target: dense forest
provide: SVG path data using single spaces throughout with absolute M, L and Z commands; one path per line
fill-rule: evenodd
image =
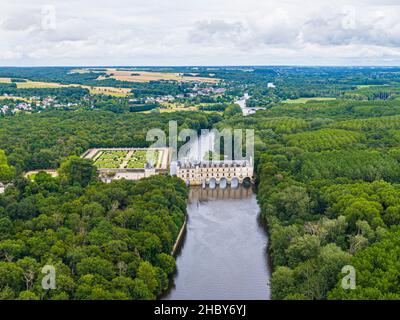
M 59 98 L 68 98 L 76 100 L 82 99 L 86 95 L 89 93 L 88 89 L 77 87 L 43 88 L 17 88 L 16 83 L 5 84 L 7 83 L 0 83 L 0 96 L 5 94 L 10 95 L 15 95 L 21 97 L 26 97 L 37 96 L 41 97 L 52 96 L 56 96 Z
M 64 162 L 60 169 L 60 178 L 53 178 L 45 173 L 38 173 L 34 181 L 19 178 L 0 199 L 0 299 L 77 299 L 81 300 L 116 299 L 154 299 L 168 287 L 168 277 L 175 269 L 175 262 L 170 253 L 185 216 L 187 191 L 184 183 L 175 178 L 158 176 L 135 182 L 122 180 L 106 184 L 97 181 L 96 170 L 90 161 L 72 157 Z M 56 267 L 56 290 L 44 290 L 41 285 L 44 275 L 41 271 L 46 264 Z
M 333 102 L 318 102 L 288 105 L 282 104 L 248 117 L 235 117 L 216 125 L 220 127 L 233 127 L 254 128 L 256 132 L 256 160 L 258 187 L 257 192 L 263 218 L 267 220 L 270 237 L 269 253 L 271 257 L 274 271 L 272 276 L 271 285 L 273 299 L 400 299 L 399 265 L 400 183 L 400 156 L 399 139 L 400 127 L 398 106 L 391 102 L 359 102 L 342 100 Z M 341 288 L 342 268 L 345 264 L 354 266 L 357 273 L 357 285 L 355 290 L 345 290 Z

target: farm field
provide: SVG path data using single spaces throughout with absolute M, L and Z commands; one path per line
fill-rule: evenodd
M 119 88 L 111 87 L 93 86 L 89 86 L 76 84 L 72 84 L 68 85 L 50 82 L 28 81 L 24 82 L 17 82 L 17 89 L 40 88 L 52 88 L 79 87 L 83 88 L 88 89 L 91 94 L 99 94 L 110 95 L 120 97 L 128 96 L 131 92 L 131 88 Z
M 139 82 L 146 82 L 164 80 L 170 80 L 184 82 L 192 81 L 196 81 L 212 83 L 216 83 L 220 81 L 220 79 L 214 78 L 201 77 L 191 76 L 184 76 L 179 73 L 155 72 L 144 71 L 128 70 L 121 70 L 108 68 L 106 73 L 112 78 L 120 81 Z M 104 80 L 105 78 L 104 76 L 100 76 L 97 80 Z
M 47 82 L 31 81 L 28 81 L 24 82 L 18 82 L 17 84 L 17 88 L 20 89 L 39 88 L 56 88 L 72 86 L 70 85 L 64 85 L 56 83 Z
M 88 89 L 91 94 L 98 94 L 109 95 L 117 97 L 125 97 L 131 94 L 131 90 L 130 88 L 126 88 L 106 87 L 101 87 L 103 86 L 95 87 L 86 86 L 82 86 L 80 87 Z

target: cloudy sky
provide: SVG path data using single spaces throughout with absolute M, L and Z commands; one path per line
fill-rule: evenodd
M 22 66 L 41 65 L 400 65 L 400 0 L 354 0 L 350 1 L 334 0 L 273 0 L 67 0 L 12 0 L 0 0 L 0 65 Z

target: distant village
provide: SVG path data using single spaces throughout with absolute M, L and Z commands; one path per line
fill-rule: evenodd
M 177 99 L 192 98 L 194 98 L 200 96 L 207 96 L 214 95 L 223 94 L 227 91 L 226 90 L 225 88 L 220 88 L 208 87 L 202 88 L 196 85 L 191 89 L 193 91 L 185 94 L 181 93 L 174 96 L 172 95 L 157 96 L 155 97 L 148 97 L 144 99 L 145 103 L 154 103 L 171 102 Z M 130 99 L 129 102 L 137 102 L 140 100 L 138 99 Z
M 57 109 L 72 108 L 78 106 L 81 101 L 71 102 L 59 102 L 56 97 L 51 96 L 45 97 L 34 96 L 30 97 L 20 97 L 9 94 L 3 94 L 0 98 L 0 115 L 10 115 L 22 112 L 28 113 L 39 112 L 48 109 Z M 180 99 L 195 98 L 201 96 L 208 96 L 224 94 L 226 92 L 226 88 L 216 87 L 203 87 L 196 83 L 189 91 L 191 92 L 176 94 L 178 95 L 155 95 L 140 99 L 141 98 L 134 98 L 127 96 L 126 99 L 131 103 L 135 103 L 139 102 L 143 103 L 160 103 L 171 102 Z M 87 102 L 91 100 L 89 94 L 82 99 Z
M 34 96 L 27 98 L 21 98 L 13 96 L 14 95 L 2 94 L 2 100 L 0 100 L 0 115 L 13 114 L 20 112 L 25 112 L 29 113 L 34 112 L 39 112 L 46 109 L 53 108 L 61 108 L 77 106 L 79 104 L 70 102 L 66 103 L 62 103 L 58 102 L 56 98 L 52 97 L 42 97 Z

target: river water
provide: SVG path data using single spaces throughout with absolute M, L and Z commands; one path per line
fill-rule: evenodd
M 220 299 L 224 300 L 235 299 L 269 299 L 270 295 L 269 287 L 270 269 L 268 264 L 266 231 L 259 218 L 259 208 L 254 194 L 251 188 L 247 189 L 240 187 L 236 189 L 205 189 L 192 187 L 190 191 L 190 195 L 188 207 L 188 222 L 182 247 L 177 257 L 177 270 L 170 289 L 164 299 L 196 299 L 207 300 Z
M 268 263 L 267 248 L 268 241 L 265 227 L 260 220 L 259 215 L 260 211 L 253 189 L 240 186 L 239 188 L 213 189 L 197 187 L 191 187 L 187 209 L 188 219 L 185 235 L 177 257 L 177 270 L 171 282 L 170 288 L 163 298 L 171 300 L 182 299 L 198 299 L 203 300 L 224 299 L 252 299 L 261 300 L 270 298 L 269 282 L 270 276 L 270 268 Z M 213 139 L 208 136 L 201 139 Z M 199 142 L 205 144 L 204 140 Z

